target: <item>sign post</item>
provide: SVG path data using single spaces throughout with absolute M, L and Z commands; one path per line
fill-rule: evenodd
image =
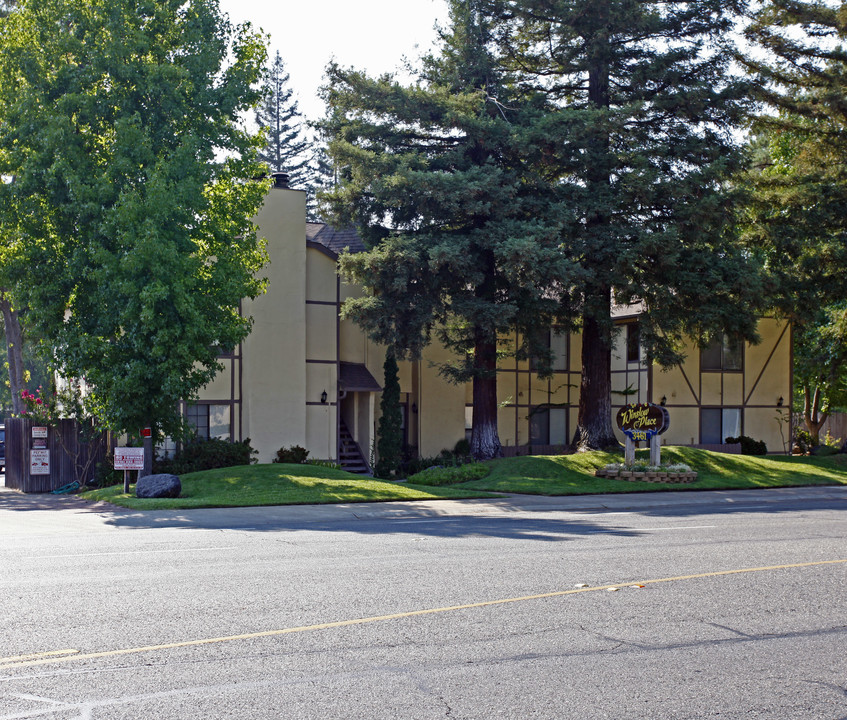
M 114 453 L 114 470 L 124 470 L 124 493 L 129 493 L 129 477 L 128 472 L 131 470 L 141 470 L 144 466 L 144 449 L 131 447 L 117 447 Z
M 625 448 L 625 465 L 632 465 L 635 461 L 635 441 L 648 441 L 650 445 L 650 465 L 657 466 L 661 464 L 659 436 L 669 428 L 669 413 L 665 407 L 651 403 L 640 403 L 625 406 L 619 410 L 616 418 L 619 429 L 626 435 Z

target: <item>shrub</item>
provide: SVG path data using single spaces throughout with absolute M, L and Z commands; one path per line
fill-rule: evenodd
M 797 427 L 794 432 L 794 439 L 797 449 L 804 454 L 808 453 L 819 444 L 819 437 L 813 437 L 808 430 Z
M 839 448 L 828 445 L 824 443 L 812 448 L 809 454 L 815 456 L 824 457 L 832 455 L 839 454 L 840 452 Z
M 251 447 L 249 438 L 239 442 L 216 439 L 198 440 L 184 445 L 175 455 L 172 459 L 154 459 L 153 473 L 170 473 L 179 475 L 206 470 L 243 465 L 248 465 L 257 461 L 254 457 L 258 452 Z
M 467 438 L 463 438 L 458 441 L 454 447 L 453 451 L 454 455 L 459 456 L 470 456 L 471 452 L 470 442 Z
M 389 347 L 386 351 L 384 366 L 384 378 L 383 389 L 380 402 L 381 414 L 378 424 L 377 437 L 377 452 L 379 459 L 375 467 L 375 473 L 378 477 L 386 479 L 392 477 L 400 468 L 402 457 L 402 413 L 400 403 L 400 385 L 398 375 L 398 368 L 393 348 Z
M 296 445 L 289 448 L 283 447 L 278 450 L 276 458 L 271 461 L 274 463 L 302 464 L 307 462 L 309 451 L 298 445 Z
M 109 487 L 123 483 L 123 471 L 113 469 L 114 463 L 114 456 L 113 452 L 109 452 L 103 462 L 97 463 L 92 480 L 87 485 L 92 487 L 101 488 Z
M 759 441 L 747 436 L 742 435 L 737 437 L 729 437 L 725 438 L 725 442 L 729 444 L 736 444 L 740 443 L 742 454 L 749 455 L 767 455 L 767 447 L 765 441 Z
M 422 457 L 418 458 L 410 457 L 403 462 L 401 468 L 407 477 L 411 475 L 432 467 L 456 467 L 473 462 L 472 458 L 468 456 L 458 456 L 449 450 L 445 449 L 437 456 L 433 457 Z
M 324 468 L 340 470 L 343 469 L 341 465 L 328 460 L 312 459 L 308 459 L 304 463 L 311 465 Z
M 409 483 L 431 486 L 439 486 L 465 482 L 482 478 L 490 472 L 490 467 L 481 463 L 474 463 L 453 467 L 444 467 L 434 466 L 408 477 Z

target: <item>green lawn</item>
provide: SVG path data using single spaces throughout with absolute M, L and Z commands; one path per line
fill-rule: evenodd
M 177 509 L 277 505 L 368 502 L 454 498 L 495 497 L 491 493 L 518 493 L 548 495 L 567 495 L 671 490 L 744 489 L 812 485 L 847 484 L 847 454 L 822 457 L 748 456 L 716 453 L 684 447 L 668 447 L 661 450 L 664 464 L 686 463 L 698 472 L 698 481 L 690 484 L 632 482 L 593 477 L 594 470 L 608 463 L 621 461 L 621 454 L 595 452 L 562 456 L 517 457 L 490 462 L 491 472 L 484 478 L 453 485 L 433 487 L 381 481 L 337 470 L 308 465 L 271 464 L 235 467 L 182 475 L 182 496 L 177 499 L 139 499 L 123 493 L 121 485 L 84 492 L 79 496 L 89 500 L 101 500 L 132 509 Z
M 686 463 L 698 472 L 698 481 L 688 484 L 634 482 L 593 477 L 594 470 L 612 462 L 622 462 L 620 453 L 594 452 L 562 456 L 517 457 L 491 462 L 491 474 L 481 479 L 467 482 L 452 487 L 504 492 L 550 495 L 635 492 L 669 490 L 741 489 L 832 484 L 847 484 L 847 454 L 822 457 L 751 456 L 717 453 L 685 447 L 667 447 L 662 449 L 663 464 Z M 639 459 L 647 459 L 649 451 L 639 451 Z
M 266 464 L 233 467 L 181 475 L 182 490 L 181 497 L 176 499 L 141 499 L 134 497 L 134 484 L 129 495 L 123 493 L 122 485 L 82 493 L 78 496 L 93 501 L 105 501 L 131 509 L 146 510 L 305 504 L 371 502 L 398 500 L 426 500 L 448 498 L 493 497 L 490 493 L 462 487 L 426 487 L 382 481 L 338 470 L 308 465 Z

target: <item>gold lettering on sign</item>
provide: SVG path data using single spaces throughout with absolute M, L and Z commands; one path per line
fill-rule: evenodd
M 628 427 L 635 429 L 657 427 L 658 417 L 648 417 L 649 407 L 632 407 L 626 409 L 622 416 L 622 425 Z

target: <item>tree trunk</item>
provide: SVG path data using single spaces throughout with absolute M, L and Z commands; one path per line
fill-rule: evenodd
M 613 432 L 611 421 L 611 326 L 608 318 L 600 322 L 587 312 L 583 316 L 582 349 L 582 369 L 577 426 L 572 443 L 574 450 L 579 452 L 606 448 L 612 446 L 617 447 L 619 443 Z
M 610 208 L 604 204 L 603 198 L 608 196 L 614 163 L 610 153 L 610 139 L 607 129 L 599 124 L 587 142 L 591 163 L 587 173 L 588 188 L 598 205 L 588 211 L 586 219 L 586 234 L 591 255 L 589 261 L 594 278 L 585 289 L 582 336 L 582 361 L 578 420 L 572 443 L 573 449 L 578 452 L 620 446 L 611 426 L 611 285 L 605 278 L 610 246 L 614 246 L 614 239 L 607 237 L 610 213 Z M 609 30 L 610 2 L 599 2 L 594 7 L 596 27 L 587 43 L 588 61 L 588 103 L 595 108 L 610 108 Z
M 804 423 L 811 436 L 813 445 L 819 444 L 819 435 L 821 429 L 828 417 L 828 412 L 820 412 L 821 394 L 820 387 L 816 387 L 813 394 L 811 389 L 808 385 L 804 387 Z
M 18 313 L 12 306 L 7 294 L 3 293 L 0 296 L 0 310 L 2 310 L 7 347 L 7 354 L 9 369 L 9 379 L 13 414 L 20 415 L 22 409 L 21 392 L 24 388 L 24 367 L 22 354 L 23 346 L 23 336 Z
M 473 379 L 473 414 L 471 442 L 471 454 L 477 460 L 487 460 L 503 456 L 498 430 L 498 417 L 496 362 L 496 343 L 482 337 L 482 333 L 478 333 L 475 342 L 474 366 L 477 371 Z

